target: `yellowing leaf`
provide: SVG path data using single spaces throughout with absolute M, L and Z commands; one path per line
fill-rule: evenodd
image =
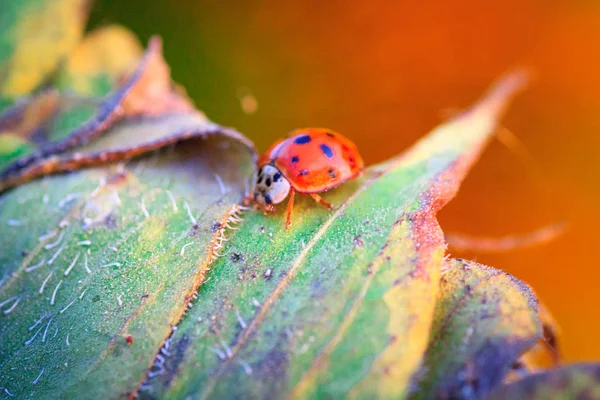
M 7 0 L 0 2 L 0 12 L 2 24 L 0 28 L 0 95 L 16 97 L 28 94 L 38 87 L 56 68 L 61 61 L 76 47 L 82 36 L 87 18 L 87 12 L 88 0 Z
M 425 399 L 432 398 L 481 398 L 502 381 L 520 355 L 535 344 L 542 334 L 542 328 L 537 312 L 537 301 L 528 287 L 517 279 L 501 271 L 472 262 L 461 260 L 451 260 L 445 263 L 426 355 L 423 367 L 423 377 L 413 397 Z
M 560 330 L 555 320 L 547 308 L 543 303 L 538 303 L 538 312 L 542 325 L 543 333 L 535 345 L 522 355 L 517 362 L 513 365 L 513 369 L 504 381 L 508 382 L 518 380 L 532 373 L 536 373 L 549 368 L 557 366 L 561 359 L 560 348 Z
M 0 164 L 1 164 L 11 159 L 17 158 L 27 153 L 33 149 L 29 142 L 14 134 L 6 132 L 0 134 Z
M 0 131 L 18 132 L 27 139 L 34 130 L 37 136 L 35 142 L 39 149 L 16 159 L 4 155 L 5 163 L 0 165 L 0 191 L 47 173 L 62 171 L 58 158 L 52 156 L 89 142 L 104 133 L 118 121 L 142 115 L 157 117 L 171 113 L 182 113 L 193 116 L 201 121 L 202 126 L 206 125 L 206 119 L 202 113 L 194 109 L 190 101 L 185 95 L 172 87 L 168 67 L 162 57 L 161 41 L 157 38 L 153 38 L 145 55 L 134 72 L 125 77 L 122 86 L 105 98 L 100 100 L 75 97 L 53 91 L 42 92 L 31 99 L 4 112 L 0 117 Z M 163 135 L 172 137 L 186 132 L 169 131 L 162 131 Z M 65 168 L 71 171 L 79 160 L 72 161 Z
M 107 94 L 116 87 L 120 78 L 124 75 L 133 71 L 143 54 L 143 49 L 139 41 L 129 30 L 117 25 L 111 25 L 96 30 L 86 35 L 66 61 L 61 71 L 57 84 L 62 88 L 66 88 L 78 94 L 96 97 Z
M 528 376 L 522 380 L 501 386 L 485 399 L 487 400 L 502 400 L 506 399 L 515 400 L 593 400 L 600 399 L 600 364 L 591 364 L 581 364 L 567 365 Z

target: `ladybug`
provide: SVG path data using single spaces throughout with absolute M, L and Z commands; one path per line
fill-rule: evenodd
M 286 216 L 286 230 L 291 224 L 291 214 L 296 192 L 309 195 L 316 201 L 331 210 L 333 206 L 321 198 L 319 194 L 334 188 L 347 181 L 355 178 L 363 171 L 364 163 L 355 144 L 340 134 L 329 129 L 321 128 L 305 128 L 292 131 L 287 138 L 280 139 L 269 148 L 258 160 L 258 171 L 255 183 L 255 188 L 252 198 L 255 203 L 263 207 L 266 213 L 274 211 L 274 204 L 280 203 L 289 195 Z

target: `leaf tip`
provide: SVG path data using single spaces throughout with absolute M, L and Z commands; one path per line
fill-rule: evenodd
M 486 94 L 475 108 L 478 112 L 482 111 L 492 116 L 494 120 L 499 119 L 506 111 L 509 101 L 519 93 L 525 90 L 532 80 L 533 72 L 529 69 L 525 67 L 516 67 L 503 75 L 495 82 Z

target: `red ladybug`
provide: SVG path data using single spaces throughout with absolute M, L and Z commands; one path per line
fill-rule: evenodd
M 348 180 L 356 178 L 362 171 L 364 164 L 355 144 L 340 134 L 331 130 L 322 128 L 305 128 L 292 131 L 287 138 L 281 139 L 271 146 L 260 158 L 258 162 L 258 171 L 253 198 L 256 203 L 263 206 L 266 212 L 272 212 L 275 204 L 282 202 L 289 194 L 290 198 L 287 206 L 286 221 L 286 230 L 291 224 L 291 216 L 294 200 L 295 192 L 309 195 L 316 201 L 332 210 L 332 205 L 323 200 L 318 194 L 336 187 Z

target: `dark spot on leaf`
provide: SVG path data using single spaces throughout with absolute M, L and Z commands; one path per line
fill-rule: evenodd
M 186 351 L 190 344 L 189 336 L 185 335 L 178 342 L 174 344 L 172 342 L 169 350 L 173 353 L 171 356 L 167 358 L 163 365 L 166 372 L 162 377 L 165 387 L 169 387 L 173 379 L 177 374 L 179 367 L 185 356 Z
M 236 253 L 238 252 L 234 253 L 233 253 L 230 258 L 232 262 L 237 263 L 241 261 L 243 261 L 243 257 L 241 253 Z
M 357 235 L 354 239 L 353 241 L 356 246 L 361 247 L 365 244 L 364 243 L 361 238 L 360 235 Z
M 100 300 L 100 296 L 98 295 L 97 295 L 92 298 L 92 302 L 98 302 Z
M 298 136 L 294 141 L 295 144 L 306 144 L 310 142 L 311 140 L 310 136 L 308 135 L 301 135 L 303 136 Z
M 104 225 L 109 229 L 114 229 L 118 228 L 118 220 L 116 216 L 112 213 L 106 217 L 104 221 Z
M 21 253 L 22 256 L 25 257 L 29 254 L 29 251 L 25 250 L 24 249 Z
M 291 158 L 291 162 L 293 163 L 297 163 L 299 162 L 299 158 L 298 156 L 294 156 Z
M 263 234 L 266 232 L 266 228 L 263 226 L 262 225 L 259 229 L 260 233 L 264 233 Z
M 265 355 L 258 363 L 251 365 L 252 368 L 256 373 L 262 384 L 270 388 L 266 391 L 273 394 L 272 398 L 280 398 L 285 396 L 275 394 L 280 393 L 286 388 L 288 380 L 288 366 L 290 357 L 288 353 L 278 350 L 276 347 Z
M 333 150 L 329 146 L 325 144 L 321 144 L 320 146 L 321 150 L 326 157 L 330 159 L 334 156 Z
M 337 175 L 335 170 L 334 169 L 330 169 L 329 168 L 328 173 L 331 179 L 335 179 Z
M 193 224 L 188 234 L 189 237 L 194 237 L 198 235 L 198 232 L 199 228 L 198 224 Z
M 140 297 L 143 299 L 150 297 L 149 296 L 149 294 L 145 294 Z

